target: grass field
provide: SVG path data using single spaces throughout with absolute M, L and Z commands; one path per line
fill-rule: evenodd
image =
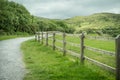
M 102 49 L 110 51 L 115 51 L 115 41 L 111 40 L 98 40 L 85 38 L 85 45 L 93 47 Z M 71 36 L 66 36 L 66 41 L 74 43 L 80 44 L 80 37 L 78 36 L 73 36 L 75 35 Z M 58 39 L 62 40 L 62 35 L 58 35 L 57 34 L 56 39 Z
M 48 47 L 39 43 L 34 41 L 35 40 L 29 40 L 31 41 L 24 42 L 21 47 L 22 50 L 24 55 L 24 60 L 26 64 L 26 67 L 28 72 L 25 77 L 24 80 L 115 80 L 115 75 L 107 71 L 103 70 L 97 66 L 87 62 L 87 60 L 84 65 L 79 62 L 79 59 L 78 59 L 74 57 L 68 56 L 63 57 L 61 52 L 55 51 L 53 51 L 51 47 Z
M 98 40 L 85 38 L 85 45 L 92 47 L 101 49 L 109 51 L 115 52 L 115 41 L 113 40 Z M 102 54 L 98 52 L 96 52 L 89 50 L 85 49 L 85 56 L 89 57 L 90 58 L 94 59 L 101 62 L 113 67 L 116 67 L 115 62 L 116 64 L 115 60 L 115 56 L 113 56 L 106 54 Z M 68 42 L 66 48 L 69 50 L 71 50 L 78 53 L 79 55 L 80 51 L 80 47 L 78 46 L 79 47 L 73 46 L 72 46 L 68 43 L 70 42 L 78 44 L 80 44 L 80 38 L 77 36 L 78 37 L 74 36 L 66 36 L 66 42 Z M 61 40 L 62 42 L 62 36 L 60 35 L 56 35 L 56 47 L 57 46 L 63 47 L 63 43 L 58 41 L 57 40 Z M 52 36 L 50 40 L 49 38 L 49 44 L 52 44 Z

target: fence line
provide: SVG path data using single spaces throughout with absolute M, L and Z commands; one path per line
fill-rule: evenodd
M 37 41 L 37 33 L 35 33 L 35 41 Z
M 97 61 L 86 56 L 84 56 L 85 59 L 91 62 L 96 64 L 97 65 L 101 67 L 114 73 L 115 73 L 116 69 L 112 67 Z M 72 56 L 80 58 L 79 54 L 70 50 L 66 50 L 68 54 L 72 55 Z M 60 51 L 62 51 L 64 50 L 60 47 L 56 46 L 56 48 L 60 49 Z
M 85 59 L 86 59 L 92 62 L 93 63 L 94 63 L 99 66 L 103 68 L 112 72 L 115 73 L 116 69 L 112 67 L 107 65 L 95 60 L 90 58 L 86 56 L 85 55 Z
M 116 46 L 116 80 L 120 80 L 120 35 L 118 35 L 115 40 Z
M 55 31 L 53 34 L 53 50 L 55 50 L 55 40 L 56 42 L 55 37 Z
M 66 33 L 67 36 L 72 36 L 79 37 L 81 35 L 79 34 L 68 34 Z
M 106 37 L 94 36 L 86 36 L 86 38 L 94 39 L 101 40 L 115 40 L 115 38 L 111 37 Z
M 76 47 L 80 47 L 80 44 L 77 44 L 67 41 L 67 44 L 69 44 Z M 64 41 L 60 40 L 57 39 L 55 40 L 61 43 Z
M 63 56 L 67 55 L 66 54 L 66 35 L 64 31 L 63 36 Z
M 68 42 L 66 43 L 76 47 L 80 47 L 80 44 L 76 44 L 71 42 Z
M 84 43 L 84 39 L 85 37 L 83 32 L 80 37 L 80 43 L 81 41 L 80 45 L 81 43 L 80 49 L 81 53 L 80 51 L 81 56 L 80 54 L 81 63 L 84 63 L 84 58 L 85 60 L 84 55 L 84 47 L 85 49 Z
M 108 51 L 100 49 L 87 46 L 85 46 L 86 49 L 91 50 L 97 52 L 103 53 L 104 54 L 115 55 L 115 52 Z
M 97 52 L 105 54 L 107 54 L 115 56 L 115 52 L 108 51 L 96 48 L 88 46 L 85 46 L 85 50 L 86 49 Z M 77 44 L 70 42 L 66 41 L 68 42 L 66 43 L 76 47 L 80 47 L 81 44 Z M 62 40 L 60 40 L 57 39 L 55 40 L 59 42 L 62 43 Z
M 38 42 L 40 42 L 40 33 L 38 33 Z
M 68 50 L 66 48 L 66 35 L 65 33 L 62 34 L 63 38 L 63 42 L 62 40 L 55 39 L 55 37 L 56 33 L 54 31 L 52 35 L 54 36 L 53 37 L 52 39 L 50 38 L 49 40 L 52 40 L 52 45 L 50 44 L 48 44 L 48 35 L 49 33 L 46 32 L 46 45 L 49 45 L 53 47 L 53 50 L 58 49 L 63 52 L 64 57 L 66 54 L 66 53 L 76 57 L 80 58 L 81 63 L 85 63 L 84 62 L 85 59 L 101 67 L 114 73 L 116 73 L 116 80 L 120 80 L 120 36 L 119 36 L 115 39 L 116 43 L 116 52 L 115 53 L 113 52 L 108 51 L 100 49 L 87 46 L 84 45 L 84 40 L 85 36 L 84 33 L 81 34 L 80 39 L 80 44 L 78 45 L 77 43 L 77 47 L 80 47 L 80 52 L 81 50 L 80 54 L 78 53 L 72 52 L 74 51 Z M 84 52 L 85 48 L 89 50 L 96 51 L 97 52 L 104 53 L 112 55 L 115 55 L 116 53 L 116 68 L 114 68 L 105 64 L 90 58 L 86 56 L 84 56 Z M 58 41 L 62 43 L 63 43 L 63 47 L 62 48 L 55 45 L 55 42 Z M 39 38 L 39 33 L 36 33 L 35 37 L 36 38 L 34 39 L 39 41 L 40 36 Z M 76 46 L 74 43 L 68 42 L 67 43 L 68 44 L 70 44 Z M 42 33 L 42 44 L 43 42 L 43 31 Z M 51 31 L 50 35 L 52 33 Z M 36 36 L 37 34 L 38 36 L 38 37 Z M 60 35 L 59 32 L 58 34 Z
M 46 32 L 46 46 L 48 46 L 48 32 Z
M 61 40 L 56 39 L 57 42 L 63 43 L 63 41 Z
M 44 32 L 42 30 L 42 45 L 43 43 L 43 36 Z

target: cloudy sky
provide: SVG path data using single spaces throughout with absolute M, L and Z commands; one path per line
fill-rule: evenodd
M 61 19 L 68 18 L 76 16 L 83 16 L 90 15 L 94 13 L 107 12 L 113 13 L 117 13 L 120 14 L 120 0 L 8 0 L 10 1 L 14 1 L 18 3 L 23 4 L 29 11 L 32 15 L 34 15 L 48 18 Z

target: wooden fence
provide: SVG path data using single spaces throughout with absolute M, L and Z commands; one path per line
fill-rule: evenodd
M 116 80 L 120 80 L 120 36 L 117 36 L 115 40 L 116 48 L 115 47 L 116 52 L 112 52 L 96 48 L 87 46 L 85 46 L 84 41 L 85 36 L 84 33 L 83 33 L 79 35 L 77 33 L 77 36 L 80 36 L 80 44 L 70 43 L 72 42 L 66 42 L 66 33 L 62 33 L 62 38 L 63 36 L 62 40 L 59 40 L 55 38 L 55 37 L 57 33 L 61 35 L 61 33 L 59 32 L 55 32 L 56 31 L 52 32 L 37 32 L 35 35 L 35 40 L 39 42 L 41 41 L 42 45 L 43 43 L 43 38 L 47 39 L 46 40 L 45 42 L 47 42 L 44 44 L 49 45 L 53 47 L 53 50 L 58 49 L 63 52 L 63 56 L 66 56 L 64 55 L 69 54 L 76 57 L 80 58 L 81 63 L 84 63 L 84 60 L 87 60 L 103 68 L 112 72 L 116 74 Z M 84 55 L 85 53 L 84 54 L 85 49 L 91 50 L 97 52 L 106 54 L 114 56 L 116 56 L 116 68 L 114 68 L 105 64 L 90 58 Z M 67 44 L 70 44 L 80 48 L 80 54 L 70 50 L 67 50 L 66 47 Z M 56 41 L 58 41 L 62 43 L 63 45 L 63 47 L 56 46 Z M 52 45 L 48 43 L 49 39 L 51 40 L 51 39 L 47 37 L 52 37 Z M 46 35 L 44 38 L 43 35 Z

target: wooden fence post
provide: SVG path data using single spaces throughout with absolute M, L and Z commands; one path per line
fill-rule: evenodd
M 81 63 L 84 63 L 84 58 L 85 60 L 84 55 L 84 47 L 85 49 L 84 43 L 84 39 L 85 37 L 83 32 L 80 37 L 81 41 L 80 45 L 81 45 L 80 49 L 81 53 L 80 55 Z
M 40 32 L 38 32 L 38 42 L 40 42 Z
M 48 32 L 46 32 L 46 46 L 48 46 Z
M 42 32 L 42 45 L 43 43 L 43 30 Z
M 119 34 L 116 38 L 116 80 L 120 80 L 120 36 Z
M 37 41 L 37 32 L 35 32 L 35 41 Z
M 63 56 L 66 56 L 66 38 L 65 40 L 66 35 L 64 31 L 63 36 Z
M 55 40 L 56 42 L 55 37 L 55 31 L 53 34 L 53 50 L 55 50 Z

